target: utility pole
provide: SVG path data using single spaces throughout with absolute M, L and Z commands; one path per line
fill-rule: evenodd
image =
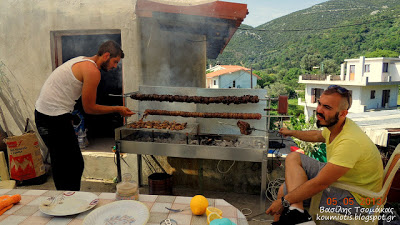
M 252 72 L 252 66 L 250 69 L 250 73 L 251 77 L 250 75 L 251 83 L 251 89 L 253 89 L 253 82 L 252 75 L 253 77 Z

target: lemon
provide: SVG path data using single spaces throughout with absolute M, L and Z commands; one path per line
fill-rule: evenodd
M 219 214 L 215 212 L 211 212 L 207 217 L 207 223 L 210 224 L 210 222 L 216 219 L 222 219 L 222 218 Z
M 207 217 L 210 213 L 214 212 L 221 216 L 222 216 L 222 210 L 218 209 L 219 208 L 209 206 L 208 208 L 207 206 L 206 213 Z
M 190 206 L 191 210 L 194 215 L 203 215 L 206 211 L 207 206 L 208 208 L 208 201 L 204 196 L 200 195 L 196 195 L 191 199 Z

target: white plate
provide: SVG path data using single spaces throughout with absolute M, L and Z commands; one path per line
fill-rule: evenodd
M 115 225 L 145 225 L 149 218 L 150 213 L 146 205 L 138 201 L 132 200 L 120 200 L 103 206 L 96 209 L 89 213 L 85 218 L 82 225 L 112 224 Z
M 77 214 L 88 210 L 92 208 L 97 205 L 98 201 L 98 196 L 92 193 L 86 192 L 74 192 L 68 191 L 70 192 L 64 192 L 61 194 L 54 197 L 50 197 L 43 201 L 39 207 L 40 211 L 46 214 L 54 216 L 64 216 Z

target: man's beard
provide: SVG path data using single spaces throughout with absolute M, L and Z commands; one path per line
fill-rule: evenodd
M 335 115 L 335 117 L 328 120 L 326 120 L 327 124 L 321 124 L 321 121 L 319 120 L 317 120 L 316 124 L 318 128 L 323 127 L 328 127 L 328 128 L 333 126 L 337 124 L 339 120 L 339 113 L 338 111 Z M 323 114 L 319 113 L 316 114 L 319 115 L 321 117 L 325 120 L 325 116 Z
M 108 71 L 110 70 L 108 68 L 110 60 L 109 58 L 108 60 L 102 63 L 100 67 L 101 69 L 107 72 Z

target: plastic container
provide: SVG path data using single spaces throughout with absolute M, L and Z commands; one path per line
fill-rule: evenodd
M 139 193 L 138 184 L 134 181 L 130 180 L 132 179 L 132 175 L 128 173 L 126 173 L 122 175 L 122 182 L 118 183 L 116 187 L 117 191 L 116 192 L 116 200 L 139 200 Z

